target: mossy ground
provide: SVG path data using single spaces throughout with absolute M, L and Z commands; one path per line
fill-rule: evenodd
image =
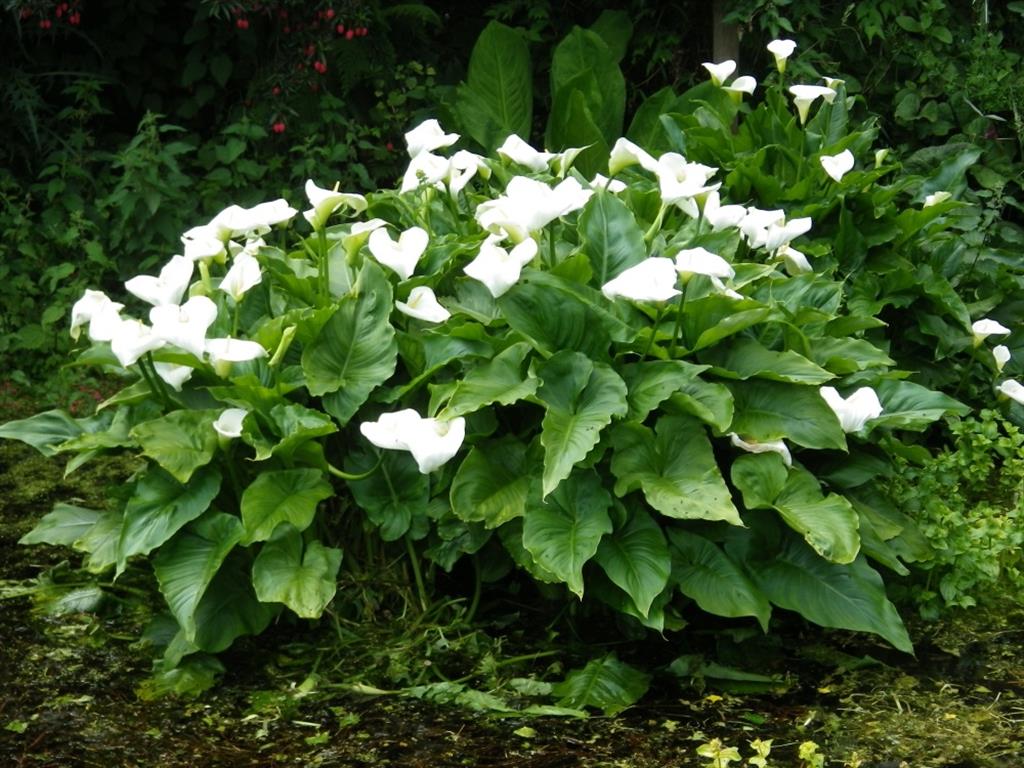
M 487 664 L 525 651 L 552 648 L 541 630 L 483 616 L 480 626 L 425 624 L 421 618 L 395 616 L 366 624 L 279 625 L 261 638 L 239 642 L 223 659 L 227 671 L 216 688 L 196 698 L 142 699 L 137 693 L 150 670 L 151 651 L 135 642 L 149 612 L 130 598 L 108 604 L 101 616 L 78 611 L 50 617 L 21 592 L 41 572 L 77 555 L 65 549 L 17 546 L 17 539 L 58 500 L 101 503 L 105 487 L 123 477 L 124 465 L 98 462 L 64 480 L 61 466 L 18 444 L 0 442 L 0 765 L 7 766 L 411 766 L 652 767 L 709 765 L 695 750 L 713 738 L 752 756 L 748 743 L 755 738 L 775 740 L 768 765 L 797 768 L 797 745 L 810 739 L 819 745 L 827 766 L 938 768 L 1011 768 L 1024 765 L 1024 608 L 999 601 L 931 623 L 910 622 L 918 656 L 906 657 L 867 637 L 793 624 L 766 639 L 692 634 L 692 648 L 669 647 L 666 640 L 619 652 L 625 657 L 667 658 L 696 651 L 711 653 L 722 663 L 786 677 L 785 691 L 768 694 L 725 693 L 704 680 L 685 685 L 659 678 L 644 701 L 615 718 L 593 716 L 586 720 L 486 713 L 399 696 L 355 692 L 352 684 L 410 675 L 435 663 L 438 674 L 465 675 L 470 684 L 487 691 L 497 678 Z M 581 661 L 570 652 L 571 638 L 556 638 L 555 654 L 508 667 L 509 674 L 541 677 Z

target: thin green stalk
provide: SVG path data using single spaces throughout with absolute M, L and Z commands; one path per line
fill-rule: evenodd
M 151 352 L 147 352 L 144 358 L 140 358 L 137 362 L 140 369 L 151 391 L 162 403 L 166 407 L 170 407 L 171 401 L 166 389 L 163 381 L 156 372 Z
M 677 347 L 677 343 L 681 332 L 682 320 L 684 315 L 686 292 L 686 285 L 684 284 L 681 292 L 678 298 L 678 304 L 676 320 L 673 331 L 669 355 L 671 359 L 675 358 Z
M 482 588 L 482 574 L 478 555 L 473 555 L 472 560 L 474 572 L 474 588 L 472 598 L 465 619 L 466 622 L 472 622 L 478 608 L 481 596 Z
M 206 296 L 212 295 L 213 291 L 211 278 L 209 270 L 209 264 L 207 259 L 201 259 L 198 263 L 202 282 Z
M 415 549 L 411 536 L 407 533 L 404 538 L 407 551 L 421 607 L 424 612 L 429 608 L 429 602 L 419 562 L 418 554 Z
M 319 255 L 320 259 L 320 293 L 323 298 L 329 300 L 330 298 L 330 270 L 327 239 L 325 229 L 321 227 L 317 230 Z
M 557 262 L 557 256 L 556 243 L 554 235 L 554 222 L 548 227 L 548 240 L 549 244 L 548 263 L 549 268 L 553 268 Z
M 653 346 L 654 340 L 657 334 L 657 330 L 665 311 L 665 303 L 659 303 L 657 311 L 651 330 L 651 334 L 641 359 L 646 359 Z
M 653 223 L 644 236 L 645 243 L 650 243 L 661 228 L 666 211 L 668 207 L 668 203 L 662 203 L 658 213 Z
M 347 473 L 339 469 L 328 463 L 327 468 L 329 473 L 334 476 L 347 481 L 355 481 L 364 479 L 370 476 L 381 465 L 381 459 L 379 458 L 376 464 L 368 470 L 362 473 Z

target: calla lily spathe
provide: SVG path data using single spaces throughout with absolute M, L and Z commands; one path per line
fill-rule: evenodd
M 357 214 L 367 210 L 367 199 L 362 195 L 321 188 L 310 178 L 305 185 L 305 192 L 312 208 L 303 212 L 303 216 L 316 231 L 323 228 L 331 215 L 340 208 L 347 207 Z
M 246 292 L 253 287 L 261 283 L 262 279 L 261 267 L 257 259 L 248 250 L 244 250 L 234 257 L 231 267 L 222 279 L 218 287 L 232 297 L 236 303 L 240 301 Z
M 161 348 L 165 345 L 166 341 L 155 333 L 151 327 L 136 319 L 125 319 L 118 326 L 110 341 L 111 351 L 123 367 L 127 368 L 138 361 L 140 357 L 148 352 Z
M 529 237 L 516 245 L 509 251 L 498 244 L 500 238 L 492 235 L 483 242 L 476 258 L 464 267 L 464 272 L 470 277 L 484 284 L 493 297 L 498 298 L 506 292 L 519 280 L 522 268 L 533 260 L 538 251 L 537 241 Z
M 134 277 L 125 282 L 125 287 L 130 293 L 154 306 L 179 304 L 191 281 L 194 268 L 193 261 L 184 256 L 176 255 L 162 268 L 158 276 L 143 275 Z
M 526 167 L 535 172 L 540 172 L 548 169 L 548 164 L 557 155 L 544 151 L 539 151 L 515 134 L 510 134 L 496 151 L 498 155 L 510 161 Z
M 82 326 L 88 323 L 88 337 L 94 341 L 110 341 L 115 333 L 122 320 L 120 312 L 124 305 L 113 301 L 103 292 L 87 289 L 82 297 L 73 305 L 71 314 L 72 318 L 70 332 L 71 337 L 77 340 Z
M 997 321 L 987 318 L 973 322 L 971 327 L 973 338 L 974 346 L 979 346 L 988 336 L 995 335 L 1006 335 L 1011 333 L 1011 330 Z
M 827 103 L 831 104 L 836 94 L 836 90 L 824 86 L 808 85 L 794 85 L 788 88 L 798 112 L 801 125 L 805 124 L 808 116 L 811 104 L 819 98 L 824 98 Z
M 1005 380 L 998 385 L 997 390 L 1000 393 L 1020 404 L 1024 405 L 1024 385 L 1015 380 Z
M 707 193 L 702 210 L 704 219 L 711 225 L 713 231 L 717 232 L 726 229 L 737 228 L 747 215 L 747 210 L 744 206 L 735 204 L 721 205 L 720 195 L 716 189 Z
M 952 197 L 951 193 L 947 191 L 937 191 L 926 196 L 922 204 L 922 208 L 927 208 L 944 202 Z
M 194 373 L 194 369 L 190 366 L 156 361 L 154 363 L 154 369 L 159 377 L 174 389 L 179 392 L 182 390 L 184 383 L 188 381 Z
M 194 296 L 180 306 L 174 305 L 164 305 L 153 307 L 150 312 L 153 333 L 166 343 L 179 347 L 201 359 L 206 348 L 206 333 L 217 317 L 216 303 L 204 296 Z
M 681 291 L 676 288 L 678 277 L 675 264 L 671 258 L 654 256 L 647 259 L 623 271 L 615 278 L 602 286 L 602 293 L 610 300 L 620 297 L 636 301 L 664 302 L 680 295 Z
M 1009 348 L 1005 345 L 998 345 L 992 348 L 992 352 L 997 371 L 1001 372 L 1006 363 L 1011 359 L 1011 354 Z
M 369 236 L 368 246 L 371 253 L 378 262 L 394 271 L 402 281 L 411 277 L 419 260 L 423 254 L 429 242 L 429 234 L 421 227 L 413 227 L 401 233 L 397 242 L 393 240 L 385 228 L 374 229 Z
M 257 342 L 226 337 L 222 338 L 208 339 L 205 346 L 206 352 L 216 374 L 225 379 L 230 373 L 232 364 L 256 360 L 267 356 L 267 350 Z
M 728 433 L 732 445 L 748 452 L 757 454 L 774 452 L 781 456 L 787 468 L 792 465 L 792 458 L 790 452 L 783 439 L 768 441 L 758 441 L 743 439 L 736 433 Z
M 733 95 L 735 103 L 740 103 L 743 95 L 752 95 L 756 88 L 757 82 L 754 77 L 745 75 L 737 78 L 731 83 L 722 87 L 723 90 Z
M 516 176 L 508 183 L 504 195 L 480 204 L 476 210 L 475 217 L 482 228 L 494 234 L 512 239 L 516 243 L 526 240 L 532 232 L 538 231 L 555 219 L 583 207 L 594 192 L 585 188 L 573 177 L 567 178 L 553 188 L 542 182 L 523 176 Z
M 836 155 L 832 156 L 824 155 L 820 157 L 820 163 L 827 174 L 837 183 L 841 181 L 844 175 L 852 169 L 855 161 L 854 156 L 850 150 L 847 149 Z
M 213 423 L 213 428 L 221 438 L 232 439 L 241 437 L 244 420 L 248 413 L 248 410 L 241 408 L 228 408 L 221 412 L 218 418 Z
M 657 172 L 658 164 L 654 157 L 634 143 L 623 137 L 617 140 L 611 151 L 609 161 L 609 175 L 614 176 L 627 167 L 638 164 L 643 168 L 653 173 Z
M 843 398 L 834 387 L 824 386 L 819 390 L 822 397 L 836 415 L 844 432 L 856 432 L 862 429 L 868 421 L 876 418 L 882 414 L 883 407 L 875 391 L 870 387 L 862 387 L 853 392 L 849 397 Z
M 702 247 L 690 249 L 684 249 L 676 254 L 674 264 L 676 270 L 684 279 L 688 279 L 689 275 L 698 274 L 721 279 L 728 279 L 735 276 L 735 270 L 726 260 Z
M 451 315 L 438 301 L 433 290 L 427 286 L 419 286 L 412 289 L 406 302 L 396 301 L 395 306 L 400 312 L 414 318 L 433 323 L 441 323 L 447 320 Z
M 787 244 L 776 251 L 776 255 L 782 260 L 785 270 L 789 275 L 794 276 L 798 274 L 811 272 L 813 269 L 805 254 Z
M 456 143 L 461 135 L 454 133 L 445 133 L 436 119 L 428 119 L 404 135 L 410 158 L 415 158 L 422 153 L 448 147 Z
M 785 72 L 787 60 L 795 50 L 797 46 L 795 41 L 787 39 L 777 39 L 772 41 L 766 46 L 768 51 L 773 55 L 778 72 L 781 74 Z
M 708 72 L 714 85 L 720 86 L 735 72 L 737 65 L 735 61 L 730 59 L 719 63 L 705 62 L 701 64 Z
M 443 465 L 460 450 L 465 436 L 465 420 L 462 416 L 449 421 L 421 417 L 414 409 L 406 409 L 397 412 L 382 414 L 376 422 L 364 422 L 360 424 L 360 431 L 373 445 L 386 450 L 406 450 L 410 452 L 421 474 L 427 474 Z

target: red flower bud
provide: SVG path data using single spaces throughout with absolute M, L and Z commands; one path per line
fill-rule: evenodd
M 308 58 L 314 56 L 316 52 L 316 45 L 311 43 L 305 48 L 305 54 Z
M 354 30 L 350 27 L 345 33 L 345 38 L 348 40 L 352 40 L 355 34 Z
M 344 24 L 340 23 L 336 26 L 336 31 L 338 35 L 343 35 L 345 32 L 345 28 Z
M 368 35 L 369 31 L 367 27 L 365 26 L 364 26 L 360 28 L 360 36 L 364 36 Z
M 394 146 L 392 142 L 388 141 L 385 146 L 386 150 L 390 152 L 394 150 Z
M 239 18 L 236 22 L 236 27 L 240 30 L 247 30 L 249 27 L 249 21 L 245 18 Z
M 76 11 L 76 12 L 69 14 L 68 20 L 71 25 L 76 26 L 80 23 L 80 13 Z
M 325 62 L 319 60 L 313 63 L 314 69 L 321 75 L 326 73 L 328 68 Z
M 286 124 L 282 121 L 276 121 L 271 127 L 272 131 L 277 134 L 281 134 L 285 132 L 286 128 Z
M 328 8 L 324 13 L 324 18 L 329 20 L 334 18 L 336 12 L 332 8 Z
M 278 96 L 280 95 L 282 91 L 280 87 L 281 86 L 274 86 L 271 91 L 273 96 Z

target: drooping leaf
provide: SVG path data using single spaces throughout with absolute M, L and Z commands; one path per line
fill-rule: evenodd
M 365 478 L 348 481 L 348 487 L 359 506 L 373 523 L 378 526 L 381 538 L 385 541 L 392 541 L 400 538 L 408 532 L 416 519 L 424 517 L 429 499 L 429 478 L 418 471 L 416 463 L 407 452 L 384 451 L 379 455 L 370 451 L 352 451 L 346 459 L 345 470 L 354 473 L 365 473 L 379 462 L 379 466 Z
M 602 536 L 611 532 L 612 526 L 608 511 L 612 501 L 597 475 L 592 471 L 574 473 L 543 501 L 531 494 L 523 523 L 523 545 L 541 567 L 558 577 L 577 596 L 582 597 L 584 590 L 582 570 L 584 564 L 596 554 Z
M 799 539 L 786 536 L 779 551 L 769 559 L 750 559 L 745 564 L 760 589 L 774 605 L 799 613 L 809 620 L 822 626 L 869 632 L 880 635 L 901 651 L 912 652 L 912 644 L 896 609 L 886 597 L 882 578 L 867 563 L 862 554 L 849 564 L 832 563 L 822 558 Z
M 821 384 L 834 378 L 833 374 L 812 362 L 805 357 L 791 350 L 779 352 L 768 349 L 753 339 L 735 339 L 730 344 L 710 349 L 702 355 L 702 361 L 715 367 L 714 372 L 723 377 L 745 380 L 754 377 L 777 381 L 808 384 Z
M 487 528 L 495 528 L 510 520 L 523 515 L 531 482 L 536 471 L 535 463 L 529 459 L 527 447 L 509 435 L 499 440 L 484 442 L 472 448 L 460 466 L 452 482 L 450 496 L 453 513 L 466 522 L 483 522 Z
M 601 658 L 590 661 L 584 668 L 571 671 L 562 682 L 555 685 L 552 692 L 558 699 L 558 705 L 576 708 L 593 707 L 602 710 L 606 716 L 613 716 L 635 703 L 646 693 L 650 683 L 650 675 L 618 660 L 614 654 L 609 654 Z
M 598 289 L 625 270 L 643 261 L 647 255 L 642 232 L 631 210 L 614 195 L 605 190 L 598 190 L 590 199 L 580 215 L 578 226 L 582 245 L 593 271 L 592 284 Z
M 544 448 L 543 496 L 550 494 L 599 441 L 601 431 L 616 417 L 624 416 L 627 412 L 626 385 L 610 366 L 594 363 L 580 353 L 564 351 L 553 356 L 537 372 L 543 383 L 536 393 L 547 409 L 542 422 L 541 443 Z
M 276 530 L 273 537 L 263 545 L 253 564 L 252 579 L 257 598 L 262 602 L 281 602 L 302 618 L 317 619 L 335 594 L 337 573 L 342 559 L 342 550 L 328 547 L 314 539 L 303 545 L 301 533 L 289 524 L 283 523 Z
M 638 423 L 628 422 L 618 425 L 612 432 L 613 453 L 611 467 L 616 480 L 614 491 L 620 497 L 634 490 L 642 490 L 647 503 L 662 514 L 670 517 L 684 519 L 722 520 L 734 525 L 743 525 L 719 469 L 704 427 L 693 418 L 682 416 L 663 416 L 658 421 L 654 431 Z
M 817 387 L 767 381 L 749 381 L 745 382 L 731 382 L 727 384 L 734 397 L 735 411 L 730 431 L 738 433 L 742 438 L 765 442 L 783 438 L 808 448 L 845 450 L 846 440 L 838 419 L 819 393 Z
M 471 370 L 465 377 L 458 381 L 447 404 L 437 417 L 446 420 L 471 413 L 495 402 L 507 405 L 534 394 L 540 382 L 537 378 L 523 373 L 523 364 L 532 349 L 525 341 L 510 346 L 489 361 Z
M 393 307 L 391 286 L 382 269 L 370 258 L 364 262 L 353 291 L 339 299 L 337 309 L 324 324 L 314 339 L 303 349 L 301 361 L 310 394 L 323 396 L 324 408 L 344 426 L 375 388 L 384 383 L 394 372 L 397 362 L 397 346 L 394 329 L 388 321 Z
M 181 531 L 161 548 L 153 560 L 154 569 L 161 591 L 172 613 L 190 642 L 195 639 L 196 626 L 195 613 L 202 597 L 230 551 L 240 542 L 243 532 L 242 526 L 237 517 L 223 513 L 211 513 L 189 528 Z
M 602 539 L 595 559 L 612 581 L 630 596 L 642 616 L 647 617 L 654 599 L 666 587 L 671 569 L 671 561 L 665 539 L 660 527 L 645 510 L 635 506 L 626 525 Z
M 187 483 L 195 470 L 209 463 L 218 447 L 218 436 L 212 425 L 219 415 L 218 410 L 177 410 L 159 418 L 136 425 L 131 431 L 131 435 L 141 446 L 143 454 L 150 457 L 181 483 Z
M 658 360 L 627 364 L 619 369 L 628 389 L 629 419 L 639 422 L 644 421 L 649 413 L 674 394 L 690 383 L 698 379 L 700 373 L 707 370 L 709 366 L 697 365 L 679 360 Z
M 793 466 L 789 471 L 787 482 L 775 500 L 773 505 L 788 526 L 804 537 L 807 542 L 819 555 L 833 562 L 843 564 L 852 562 L 859 552 L 860 544 L 858 516 L 847 499 L 837 494 L 823 495 L 817 480 L 811 472 Z
M 264 541 L 270 538 L 279 523 L 288 522 L 301 531 L 306 529 L 313 520 L 318 503 L 333 495 L 333 489 L 320 470 L 307 468 L 262 472 L 242 493 L 240 506 L 244 530 L 241 543 L 247 545 L 257 541 Z
M 249 559 L 236 550 L 227 556 L 203 594 L 195 611 L 195 647 L 214 654 L 226 649 L 240 636 L 261 634 L 278 610 L 277 606 L 264 604 L 257 600 L 252 587 L 249 565 Z
M 25 419 L 10 421 L 0 426 L 0 438 L 19 440 L 33 447 L 45 456 L 54 456 L 56 446 L 83 433 L 83 429 L 76 420 L 63 410 L 56 409 L 43 412 Z
M 704 610 L 715 615 L 732 617 L 755 616 L 763 629 L 767 631 L 771 610 L 768 600 L 740 567 L 714 543 L 694 533 L 675 528 L 668 530 L 674 563 L 673 576 L 681 592 L 695 601 Z
M 932 390 L 910 381 L 884 380 L 875 387 L 876 392 L 883 407 L 882 414 L 869 422 L 869 428 L 885 427 L 918 430 L 922 429 L 946 415 L 966 415 L 970 410 L 966 405 L 940 392 Z
M 74 505 L 58 502 L 51 512 L 42 517 L 33 529 L 19 539 L 19 544 L 47 544 L 65 546 L 74 546 L 101 518 L 109 513 L 99 510 L 90 509 Z
M 731 467 L 730 474 L 733 485 L 742 492 L 744 505 L 748 510 L 757 509 L 772 508 L 776 499 L 785 487 L 788 476 L 788 469 L 780 455 L 774 452 L 758 454 L 746 454 L 735 459 Z
M 136 483 L 131 498 L 127 501 L 117 548 L 117 573 L 123 572 L 128 557 L 147 554 L 166 542 L 185 525 L 204 513 L 220 490 L 221 474 L 213 467 L 202 468 L 184 485 L 159 468 L 151 467 Z

